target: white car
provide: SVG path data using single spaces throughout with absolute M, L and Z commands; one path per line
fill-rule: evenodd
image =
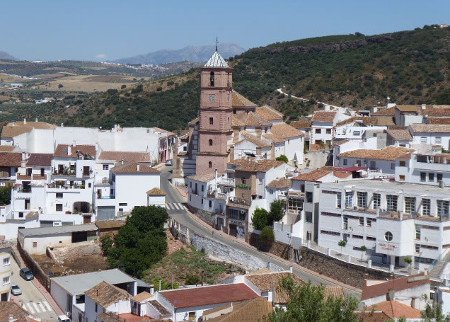
M 11 294 L 15 296 L 21 295 L 22 294 L 22 290 L 21 289 L 18 285 L 12 285 L 11 288 Z
M 71 320 L 65 315 L 62 315 L 58 316 L 58 322 L 71 322 Z

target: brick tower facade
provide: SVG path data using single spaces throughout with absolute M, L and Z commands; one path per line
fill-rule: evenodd
M 231 137 L 232 129 L 231 125 L 232 113 L 232 70 L 218 52 L 216 51 L 202 69 L 201 74 L 201 90 L 199 120 L 199 140 L 198 153 L 196 159 L 196 174 L 214 173 L 216 169 L 219 174 L 225 173 L 227 167 L 228 155 L 227 141 Z

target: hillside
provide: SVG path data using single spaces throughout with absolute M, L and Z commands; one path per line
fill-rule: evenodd
M 353 35 L 321 37 L 274 44 L 250 50 L 232 60 L 234 84 L 235 89 L 255 102 L 261 104 L 267 103 L 279 109 L 290 119 L 309 113 L 312 106 L 276 93 L 277 88 L 283 87 L 285 91 L 294 95 L 341 105 L 352 105 L 358 108 L 376 105 L 380 101 L 383 105 L 387 96 L 401 104 L 424 103 L 450 104 L 450 84 L 448 77 L 450 54 L 450 29 L 421 29 L 373 36 Z M 86 98 L 79 99 L 68 96 L 60 102 L 40 106 L 0 105 L 0 121 L 26 117 L 73 125 L 110 127 L 115 123 L 131 126 L 157 126 L 172 130 L 186 128 L 188 122 L 197 115 L 199 100 L 199 79 L 198 68 L 183 74 L 139 85 L 133 89 L 128 87 L 124 90 L 113 90 L 103 93 L 92 94 Z
M 210 57 L 215 48 L 212 46 L 189 46 L 176 50 L 161 50 L 142 55 L 120 59 L 115 62 L 125 64 L 159 64 L 157 65 L 179 62 L 185 61 L 192 62 L 206 62 Z M 245 49 L 235 44 L 219 44 L 219 50 L 225 59 L 243 53 Z
M 4 51 L 0 51 L 0 60 L 15 60 L 17 59 L 8 53 Z

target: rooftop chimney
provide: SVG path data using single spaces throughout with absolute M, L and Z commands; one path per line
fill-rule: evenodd
M 395 291 L 392 289 L 391 288 L 388 292 L 387 294 L 386 292 L 386 300 L 389 301 L 393 301 L 395 297 Z
M 71 145 L 68 145 L 67 148 L 67 155 L 71 155 L 72 153 L 72 149 Z
M 24 124 L 28 123 L 26 122 L 26 118 L 23 119 L 23 124 Z
M 36 122 L 38 122 L 38 118 L 36 116 L 35 121 Z
M 426 108 L 426 104 L 422 104 L 421 106 L 422 110 L 425 110 Z
M 64 123 L 61 123 L 61 127 L 64 127 Z
M 138 162 L 137 167 L 137 172 L 141 171 L 140 170 L 140 165 Z

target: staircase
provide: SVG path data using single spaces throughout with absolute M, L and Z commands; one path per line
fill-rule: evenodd
M 444 258 L 436 263 L 433 267 L 429 273 L 430 278 L 433 279 L 439 280 L 441 279 L 440 277 L 445 267 L 450 261 L 450 252 L 448 252 L 444 257 Z

